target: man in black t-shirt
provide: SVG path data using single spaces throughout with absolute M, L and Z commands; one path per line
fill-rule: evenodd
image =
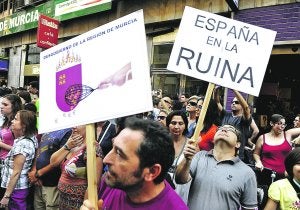
M 37 210 L 49 210 L 47 209 L 55 210 L 55 209 L 59 210 L 59 196 L 57 186 L 61 173 L 61 169 L 58 167 L 53 168 L 50 164 L 51 155 L 65 145 L 72 133 L 72 129 L 64 129 L 43 134 L 40 142 L 39 147 L 36 153 L 36 159 L 33 164 L 32 169 L 28 174 L 31 183 L 34 184 L 34 209 Z

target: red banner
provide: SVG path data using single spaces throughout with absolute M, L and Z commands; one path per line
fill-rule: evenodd
M 58 35 L 59 25 L 59 21 L 52 18 L 46 16 L 42 14 L 40 14 L 38 23 L 37 36 L 37 46 L 43 48 L 48 48 L 52 47 L 58 43 Z

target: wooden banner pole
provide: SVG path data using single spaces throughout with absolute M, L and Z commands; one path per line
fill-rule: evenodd
M 95 125 L 93 124 L 88 124 L 86 127 L 86 140 L 87 160 L 87 169 L 88 189 L 88 198 L 92 203 L 94 207 L 95 205 L 95 210 L 98 210 L 97 201 L 98 201 L 97 188 L 97 181 L 99 181 L 100 180 L 96 180 L 96 158 L 95 139 L 96 141 L 95 132 Z
M 198 143 L 199 136 L 201 131 L 203 128 L 203 124 L 204 120 L 207 110 L 212 94 L 213 90 L 214 90 L 215 84 L 211 83 L 209 83 L 204 100 L 200 114 L 200 115 L 198 119 L 196 127 L 194 133 L 192 137 L 192 139 L 194 142 L 195 147 Z

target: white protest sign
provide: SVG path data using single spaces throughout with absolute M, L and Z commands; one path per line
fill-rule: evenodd
M 67 41 L 42 52 L 40 57 L 40 92 L 39 133 L 47 132 L 68 127 L 96 122 L 148 111 L 153 109 L 151 93 L 151 86 L 146 41 L 143 11 L 140 10 L 104 25 Z
M 277 32 L 255 26 L 189 7 L 185 7 L 184 12 L 172 51 L 167 69 L 173 71 L 186 75 L 240 91 L 254 95 L 258 97 L 275 38 Z

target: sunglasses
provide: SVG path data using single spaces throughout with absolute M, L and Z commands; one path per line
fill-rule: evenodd
M 163 101 L 166 103 L 170 104 L 172 103 L 166 100 Z
M 165 116 L 157 116 L 157 119 L 159 120 L 163 120 L 167 117 Z
M 197 106 L 197 103 L 192 101 L 188 102 L 188 104 L 192 106 Z
M 235 134 L 236 135 L 238 135 L 238 133 L 236 129 L 234 127 L 230 126 L 221 126 L 219 127 L 218 127 L 217 131 L 224 131 L 228 132 L 229 131 Z
M 239 101 L 232 101 L 232 104 L 240 104 Z

